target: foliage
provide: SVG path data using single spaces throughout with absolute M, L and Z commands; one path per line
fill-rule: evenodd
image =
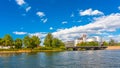
M 52 43 L 52 47 L 57 48 L 61 47 L 59 46 L 64 46 L 64 43 L 60 40 L 57 38 L 53 38 Z
M 77 46 L 86 46 L 87 44 L 87 42 L 80 42 L 82 43 L 78 43 Z
M 52 47 L 52 41 L 53 37 L 51 33 L 48 33 L 46 37 L 45 38 L 44 43 L 45 47 Z
M 23 40 L 24 46 L 27 48 L 30 44 L 30 37 L 29 36 L 25 36 Z
M 110 47 L 111 46 L 114 46 L 115 44 L 115 40 L 111 39 L 109 42 Z
M 39 45 L 41 42 L 39 38 L 40 37 L 34 36 L 32 36 L 31 39 L 32 39 L 32 43 L 34 46 L 35 47 L 39 46 Z
M 3 41 L 1 37 L 0 40 L 0 46 L 4 45 L 3 44 L 2 41 Z
M 93 42 L 82 42 L 77 44 L 77 46 L 98 46 L 99 45 L 98 42 L 97 42 L 91 41 Z
M 73 48 L 68 48 L 68 51 L 73 51 Z
M 50 47 L 40 47 L 39 50 L 52 50 L 54 48 Z
M 44 43 L 45 47 L 60 48 L 62 45 L 64 48 L 65 45 L 62 41 L 57 38 L 54 38 L 51 33 L 48 33 L 46 37 L 45 38 Z
M 0 45 L 3 46 L 11 46 L 11 49 L 13 46 L 13 50 L 15 46 L 15 49 L 22 49 L 20 48 L 25 49 L 23 48 L 32 49 L 47 50 L 65 50 L 65 44 L 62 42 L 63 41 L 57 38 L 54 38 L 51 33 L 48 33 L 46 37 L 45 38 L 44 43 L 45 47 L 39 46 L 41 42 L 39 38 L 40 37 L 35 36 L 31 36 L 30 38 L 30 36 L 26 36 L 22 39 L 18 38 L 14 40 L 12 38 L 9 34 L 6 35 L 2 38 L 0 38 Z
M 22 40 L 18 38 L 17 38 L 14 43 L 16 49 L 18 49 L 22 48 Z
M 13 41 L 12 37 L 8 34 L 6 34 L 3 39 L 3 41 L 2 41 L 4 46 L 12 46 L 13 45 Z
M 103 44 L 104 46 L 108 46 L 110 44 L 108 42 L 104 41 Z
M 30 38 L 29 36 L 25 36 L 23 40 L 23 42 L 26 48 L 32 48 L 32 49 L 36 47 L 40 44 L 40 40 L 37 36 L 33 36 Z
M 88 42 L 88 44 L 86 45 L 91 46 L 98 46 L 99 45 L 98 42 L 91 41 L 93 42 Z

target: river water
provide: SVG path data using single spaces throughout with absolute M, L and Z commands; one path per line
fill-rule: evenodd
M 18 53 L 4 54 L 0 54 L 0 68 L 120 68 L 120 50 L 97 50 L 95 51 L 73 51 L 57 52 L 44 52 L 28 53 Z

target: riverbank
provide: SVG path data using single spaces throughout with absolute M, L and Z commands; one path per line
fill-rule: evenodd
M 56 52 L 65 51 L 63 50 L 36 50 L 32 49 L 34 50 L 28 49 L 24 50 L 20 49 L 21 50 L 4 50 L 0 51 L 0 53 L 24 53 L 37 52 Z
M 120 50 L 120 46 L 109 46 L 105 49 L 108 50 Z
M 53 52 L 64 51 L 66 50 L 59 49 L 47 50 L 43 50 L 31 49 L 7 49 L 9 50 L 5 49 L 7 50 L 0 50 L 0 53 L 24 53 L 37 52 Z M 108 50 L 120 50 L 120 46 L 109 46 L 105 49 Z

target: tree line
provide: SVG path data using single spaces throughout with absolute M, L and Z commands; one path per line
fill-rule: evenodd
M 95 41 L 87 42 L 82 42 L 77 44 L 77 46 L 113 46 L 120 45 L 120 42 L 116 42 L 116 41 L 112 39 L 111 38 L 109 42 L 104 41 L 100 43 L 100 42 Z
M 22 39 L 18 38 L 17 37 L 14 41 L 11 35 L 10 34 L 6 34 L 3 38 L 0 38 L 0 46 L 11 46 L 9 47 L 18 49 L 25 48 L 29 48 L 33 49 L 39 47 L 40 47 L 41 40 L 40 39 L 38 36 L 30 36 L 32 37 L 28 36 L 26 36 Z M 59 39 L 58 38 L 54 38 L 52 34 L 50 33 L 48 33 L 45 38 L 44 43 L 43 43 L 45 47 L 47 47 L 58 48 L 63 46 L 64 47 L 65 46 L 63 42 Z

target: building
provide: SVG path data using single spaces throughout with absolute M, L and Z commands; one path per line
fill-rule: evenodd
M 99 45 L 102 41 L 102 38 L 98 36 L 95 36 L 87 38 L 87 35 L 85 34 L 83 34 L 82 37 L 78 38 L 73 41 L 69 41 L 65 42 L 65 46 L 68 47 L 73 46 L 77 46 L 78 43 L 85 42 L 93 42 L 91 41 L 95 42 L 94 41 L 99 43 Z
M 76 45 L 81 42 L 86 42 L 86 35 L 84 33 L 81 38 L 77 38 L 74 42 L 75 42 L 74 45 L 74 46 L 78 46 Z
M 78 38 L 74 41 L 74 46 L 77 46 L 78 43 L 85 42 L 93 42 L 91 41 L 101 42 L 101 38 L 99 36 L 95 36 L 88 38 L 87 39 L 87 35 L 83 34 L 82 37 Z

